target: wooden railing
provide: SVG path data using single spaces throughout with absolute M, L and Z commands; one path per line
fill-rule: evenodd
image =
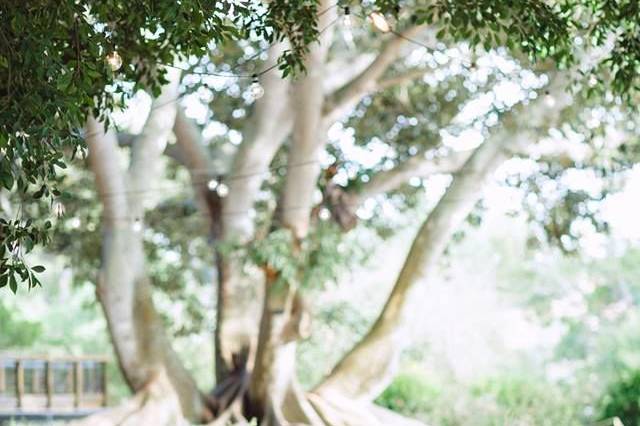
M 66 357 L 30 356 L 0 354 L 0 416 L 16 413 L 28 413 L 32 414 L 45 413 L 51 414 L 60 413 L 72 414 L 78 412 L 86 413 L 97 410 L 107 405 L 107 395 L 106 358 L 97 356 Z

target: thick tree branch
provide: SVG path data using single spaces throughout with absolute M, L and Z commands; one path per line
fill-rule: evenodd
M 292 230 L 297 239 L 304 237 L 309 225 L 312 197 L 319 173 L 319 153 L 326 141 L 326 129 L 321 128 L 322 120 L 324 66 L 328 53 L 332 31 L 323 31 L 318 44 L 312 44 L 305 60 L 307 73 L 294 83 L 292 99 L 294 112 L 293 135 L 288 161 L 289 165 L 285 179 L 278 215 L 280 225 Z M 287 398 L 287 390 L 296 383 L 294 365 L 296 345 L 290 326 L 300 319 L 297 313 L 301 307 L 295 282 L 288 282 L 276 290 L 278 272 L 271 269 L 271 265 L 264 265 L 266 280 L 263 308 L 253 373 L 250 386 L 250 398 L 266 409 L 267 421 L 270 422 L 270 414 L 276 416 L 272 419 L 278 423 L 277 416 L 281 414 L 285 421 L 293 423 L 306 422 L 303 418 L 308 417 L 298 410 L 289 414 L 295 417 L 288 417 L 284 411 L 278 412 Z M 331 0 L 320 0 L 319 9 L 329 11 L 319 17 L 319 27 L 331 29 L 330 23 L 336 18 L 335 8 L 331 8 Z
M 233 164 L 227 182 L 230 190 L 229 195 L 225 200 L 223 210 L 223 230 L 225 238 L 245 241 L 253 235 L 253 220 L 251 213 L 257 195 L 262 183 L 268 176 L 268 167 L 277 151 L 291 131 L 293 122 L 289 99 L 290 81 L 281 77 L 278 73 L 265 73 L 261 78 L 261 83 L 265 89 L 265 95 L 256 102 L 254 111 L 242 143 L 233 160 Z M 273 66 L 278 58 L 287 47 L 284 43 L 280 43 L 269 49 L 269 59 L 264 67 Z
M 566 83 L 566 75 L 554 75 L 550 87 L 556 95 L 554 107 L 550 107 L 547 102 L 539 100 L 529 105 L 520 105 L 507 114 L 498 132 L 474 151 L 459 172 L 455 173 L 451 184 L 442 198 L 420 228 L 393 289 L 379 317 L 369 332 L 337 365 L 325 381 L 318 386 L 317 391 L 321 394 L 345 396 L 352 398 L 373 399 L 387 386 L 393 376 L 402 347 L 406 342 L 404 317 L 410 290 L 416 283 L 430 278 L 441 255 L 446 248 L 453 233 L 468 214 L 480 195 L 481 184 L 506 156 L 506 147 L 520 150 L 540 136 L 538 132 L 530 132 L 531 128 L 539 131 L 542 125 L 553 126 L 561 111 L 572 103 L 572 97 L 563 91 Z M 515 113 L 524 111 L 527 119 Z
M 382 77 L 386 70 L 398 59 L 402 52 L 402 48 L 407 42 L 405 38 L 391 34 L 389 39 L 373 62 L 362 72 L 352 80 L 343 86 L 335 92 L 326 100 L 323 111 L 324 119 L 328 122 L 333 122 L 345 112 L 357 104 L 362 97 L 376 89 L 378 80 Z M 412 27 L 403 32 L 402 37 L 411 38 L 418 34 L 426 28 L 426 26 L 421 25 Z
M 161 172 L 161 157 L 165 149 L 175 121 L 177 107 L 175 100 L 178 95 L 178 89 L 180 81 L 180 70 L 168 67 L 166 76 L 168 83 L 163 88 L 160 96 L 153 101 L 150 113 L 141 133 L 132 144 L 131 155 L 131 160 L 129 168 L 129 185 L 130 193 L 129 202 L 132 215 L 141 216 L 143 212 L 145 202 L 151 201 L 147 192 L 154 180 Z
M 98 122 L 95 118 L 89 117 L 87 122 L 86 129 L 87 136 L 86 140 L 89 151 L 89 165 L 95 177 L 96 186 L 104 211 L 104 225 L 114 226 L 120 218 L 126 217 L 128 210 L 128 204 L 126 194 L 126 186 L 123 171 L 119 163 L 117 135 L 112 131 L 105 133 L 103 123 Z
M 493 138 L 480 146 L 467 161 L 459 173 L 455 174 L 453 181 L 443 197 L 428 217 L 418 233 L 390 296 L 380 316 L 365 338 L 348 353 L 315 392 L 330 395 L 335 394 L 357 399 L 372 399 L 384 389 L 393 372 L 398 355 L 397 347 L 405 337 L 401 325 L 405 306 L 411 287 L 427 276 L 448 244 L 450 237 L 467 215 L 480 195 L 482 184 L 487 177 L 502 160 L 502 147 L 506 142 L 505 138 Z
M 265 89 L 265 94 L 256 103 L 241 145 L 234 157 L 232 167 L 223 182 L 229 187 L 229 194 L 224 200 L 220 220 L 222 224 L 221 239 L 232 242 L 246 242 L 254 236 L 254 219 L 251 213 L 262 183 L 268 176 L 268 167 L 276 153 L 291 130 L 293 121 L 289 100 L 290 81 L 282 78 L 277 72 L 265 73 L 261 78 L 261 83 Z M 217 260 L 218 279 L 217 298 L 217 325 L 215 333 L 216 367 L 216 376 L 220 382 L 225 379 L 234 368 L 233 358 L 242 353 L 250 353 L 247 357 L 253 357 L 260 313 L 262 295 L 259 286 L 243 273 L 240 260 L 218 253 Z M 270 49 L 266 67 L 274 65 L 287 46 L 283 44 L 277 44 Z
M 322 119 L 323 108 L 325 97 L 322 83 L 325 77 L 325 65 L 328 54 L 332 32 L 326 30 L 322 35 L 320 42 L 312 46 L 305 60 L 307 74 L 294 83 L 292 98 L 294 118 L 291 146 L 288 159 L 288 168 L 281 199 L 279 205 L 278 218 L 282 225 L 292 230 L 298 239 L 305 236 L 308 230 L 313 194 L 320 169 L 319 160 L 319 155 L 326 142 L 326 135 L 327 129 Z M 326 28 L 334 17 L 334 12 L 321 15 L 319 24 L 320 28 Z M 329 7 L 329 1 L 322 2 L 325 8 Z
M 427 177 L 436 174 L 445 173 L 453 173 L 460 169 L 472 154 L 473 150 L 466 151 L 456 151 L 443 158 L 436 157 L 429 159 L 421 155 L 413 157 L 398 166 L 386 171 L 379 172 L 372 177 L 369 182 L 363 185 L 357 195 L 356 201 L 363 201 L 371 197 L 396 189 L 407 182 L 411 177 Z
M 144 196 L 160 167 L 161 157 L 175 117 L 175 107 L 169 109 L 161 103 L 152 110 L 141 136 L 133 142 L 128 180 L 120 167 L 117 152 L 117 140 L 113 134 L 104 134 L 99 123 L 91 117 L 87 123 L 90 165 L 96 177 L 96 183 L 105 211 L 103 226 L 102 262 L 97 285 L 98 298 L 105 313 L 109 329 L 123 374 L 132 390 L 140 391 L 161 371 L 165 370 L 179 398 L 183 411 L 191 420 L 198 421 L 207 415 L 204 401 L 193 380 L 173 350 L 164 330 L 164 326 L 154 307 L 151 295 L 151 284 L 146 272 L 142 235 L 131 226 L 135 218 L 142 216 L 145 207 Z M 171 83 L 164 87 L 160 99 L 166 101 L 175 97 L 179 80 L 179 73 L 169 73 Z
M 371 65 L 376 56 L 372 53 L 365 53 L 352 58 L 353 57 L 336 59 L 326 64 L 326 77 L 323 83 L 325 93 L 330 94 L 344 86 Z
M 202 134 L 195 123 L 186 116 L 183 109 L 178 109 L 173 129 L 176 139 L 176 144 L 179 149 L 180 162 L 185 165 L 191 175 L 192 181 L 196 186 L 214 173 L 212 163 L 208 153 L 204 148 Z
M 394 76 L 379 80 L 375 86 L 375 90 L 381 91 L 389 88 L 411 82 L 418 79 L 423 77 L 429 71 L 426 69 L 411 69 L 404 72 Z

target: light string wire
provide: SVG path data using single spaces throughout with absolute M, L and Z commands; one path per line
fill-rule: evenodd
M 243 79 L 259 77 L 269 72 L 278 67 L 277 63 L 259 72 L 251 74 L 234 74 L 230 72 L 235 69 L 250 62 L 254 59 L 274 46 L 275 42 L 260 50 L 245 60 L 238 63 L 227 72 L 212 72 L 191 70 L 168 64 L 160 63 L 157 65 L 174 68 L 182 71 L 188 74 L 210 76 L 224 78 L 230 78 Z M 424 48 L 431 53 L 438 50 L 413 38 L 407 36 L 392 28 L 387 32 L 394 36 L 402 39 L 411 44 Z M 152 106 L 149 111 L 151 111 L 181 100 L 184 97 L 194 92 L 184 92 L 175 98 L 164 103 Z M 321 35 L 327 30 L 338 22 L 342 17 L 338 16 L 325 26 L 317 35 Z M 317 16 L 320 16 L 334 8 L 340 6 L 336 3 L 319 12 Z M 359 14 L 350 12 L 351 15 L 366 22 L 368 19 L 368 15 Z M 460 58 L 461 63 L 472 68 L 473 63 Z M 94 132 L 84 135 L 80 135 L 84 138 L 94 136 L 103 132 Z M 209 87 L 206 83 L 202 86 Z
M 314 202 L 310 205 L 286 206 L 276 204 L 275 208 L 268 209 L 276 213 L 280 212 L 306 210 L 312 211 L 316 209 L 330 208 L 324 193 L 321 201 Z M 133 222 L 142 221 L 144 214 L 138 215 L 130 215 L 114 216 L 102 215 L 102 218 L 112 221 Z M 453 178 L 457 178 L 483 173 L 483 169 L 475 170 L 456 170 L 451 172 L 443 171 L 441 173 L 450 174 Z M 237 210 L 221 210 L 219 215 L 223 216 L 246 215 L 252 212 L 257 213 L 257 208 L 251 207 L 247 209 Z M 357 209 L 363 205 L 363 199 L 357 199 L 354 201 L 338 203 L 339 205 Z M 194 217 L 211 218 L 212 214 L 204 212 L 198 211 L 184 214 L 183 217 Z M 465 198 L 447 198 L 443 197 L 437 202 L 446 204 L 451 203 L 455 203 Z M 155 210 L 163 211 L 163 206 L 155 206 Z M 196 184 L 184 184 L 183 187 L 196 186 Z M 145 198 L 156 194 L 146 194 Z M 216 190 L 207 190 L 215 194 Z M 426 179 L 427 175 L 420 178 Z M 217 196 L 223 200 L 224 197 Z M 174 189 L 179 189 L 177 185 Z M 346 161 L 341 163 L 348 163 Z M 167 190 L 171 188 L 164 188 Z
M 273 171 L 280 172 L 294 168 L 320 164 L 322 160 L 311 160 L 291 165 L 285 161 L 281 164 L 273 165 L 259 172 L 250 172 L 226 176 L 213 173 L 209 170 L 203 171 L 191 170 L 192 174 L 202 173 L 203 178 L 192 179 L 189 183 L 161 187 L 113 192 L 102 194 L 102 196 L 111 197 L 129 194 L 137 194 L 144 196 L 148 193 L 193 187 L 197 187 L 210 182 L 215 181 L 217 185 L 236 180 L 247 179 L 262 175 L 269 176 Z M 225 78 L 252 78 L 266 74 L 277 67 L 277 63 L 259 72 L 251 74 L 231 74 L 231 72 L 241 66 L 250 62 L 273 47 L 275 42 L 261 49 L 245 60 L 241 61 L 225 73 L 209 72 L 200 72 L 166 64 L 158 64 L 178 69 L 188 74 L 199 75 L 207 75 Z M 427 45 L 391 28 L 387 33 L 432 52 L 437 50 Z M 151 107 L 150 111 L 157 109 L 178 101 L 192 92 L 184 92 L 174 99 Z M 276 211 L 304 209 L 313 210 L 313 206 L 286 207 L 276 206 Z M 341 16 L 337 16 L 322 29 L 317 35 L 322 34 L 340 20 Z M 340 4 L 336 3 L 319 12 L 317 16 L 321 16 Z M 235 212 L 231 211 L 223 212 L 223 214 L 248 214 L 252 209 Z M 368 16 L 348 12 L 354 16 L 366 21 Z M 104 132 L 99 131 L 83 135 L 84 139 Z M 334 164 L 345 164 L 351 161 L 342 161 Z M 140 218 L 125 218 L 128 220 Z M 155 194 L 147 194 L 149 197 Z M 209 87 L 205 82 L 204 86 Z M 118 218 L 108 218 L 113 220 Z M 215 189 L 210 191 L 215 192 Z
M 276 41 L 261 49 L 245 60 L 241 61 L 237 64 L 230 68 L 229 72 L 217 72 L 197 71 L 179 67 L 171 64 L 159 63 L 157 65 L 176 69 L 188 74 L 210 76 L 222 78 L 237 79 L 252 79 L 259 77 L 272 71 L 278 67 L 278 62 L 261 71 L 250 74 L 233 74 L 232 71 L 243 65 L 247 64 L 262 54 L 266 52 L 280 41 Z M 148 112 L 150 112 L 179 101 L 194 92 L 185 91 L 175 98 L 159 104 L 152 105 Z M 322 29 L 317 34 L 321 35 L 340 20 L 338 16 L 330 22 Z M 79 135 L 84 139 L 102 134 L 104 131 L 97 131 L 84 134 L 82 133 Z M 318 13 L 318 17 L 338 6 L 338 2 Z M 202 85 L 208 87 L 207 82 Z

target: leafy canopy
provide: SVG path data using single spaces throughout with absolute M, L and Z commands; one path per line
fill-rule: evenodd
M 20 203 L 28 204 L 41 197 L 51 203 L 59 196 L 60 171 L 83 147 L 81 128 L 89 112 L 101 117 L 108 126 L 110 112 L 121 106 L 126 98 L 141 88 L 157 94 L 165 79 L 161 64 L 170 65 L 190 57 L 204 57 L 214 48 L 234 39 L 260 39 L 269 43 L 287 38 L 290 48 L 279 60 L 284 75 L 303 69 L 304 53 L 319 34 L 315 17 L 320 13 L 318 0 L 261 3 L 256 1 L 203 1 L 199 0 L 126 2 L 122 0 L 93 1 L 47 0 L 28 2 L 9 0 L 0 5 L 0 187 L 19 195 Z M 364 15 L 375 9 L 395 18 L 398 30 L 417 23 L 436 27 L 439 39 L 466 40 L 486 47 L 505 46 L 524 53 L 534 60 L 551 58 L 564 67 L 575 59 L 575 36 L 580 36 L 594 46 L 608 46 L 604 59 L 592 70 L 597 80 L 591 91 L 596 94 L 610 90 L 631 100 L 637 87 L 637 71 L 640 55 L 640 45 L 637 41 L 638 5 L 631 0 L 569 0 L 553 3 L 537 0 L 515 1 L 489 0 L 450 0 L 402 2 L 398 0 L 378 0 L 357 5 L 340 1 L 330 7 L 352 6 Z M 51 225 L 48 219 L 28 220 L 19 208 L 12 212 L 3 211 L 0 217 L 0 287 L 9 284 L 15 289 L 18 279 L 37 285 L 38 281 L 22 257 L 37 244 L 46 243 Z M 123 66 L 114 72 L 105 61 L 106 56 L 117 51 L 123 59 Z

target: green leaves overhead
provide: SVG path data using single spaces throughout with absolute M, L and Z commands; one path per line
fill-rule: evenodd
M 586 43 L 585 47 L 610 46 L 604 60 L 587 73 L 595 73 L 596 87 L 632 99 L 638 87 L 637 69 L 640 59 L 640 46 L 637 29 L 640 13 L 637 3 L 630 0 L 567 0 L 551 3 L 539 0 L 438 0 L 433 2 L 388 0 L 361 3 L 341 1 L 321 6 L 318 0 L 282 1 L 225 0 L 137 1 L 8 0 L 0 4 L 0 188 L 19 195 L 19 203 L 50 202 L 60 195 L 60 173 L 72 158 L 83 152 L 82 128 L 88 112 L 101 117 L 109 125 L 111 112 L 120 108 L 128 96 L 140 89 L 157 95 L 165 79 L 160 64 L 172 64 L 178 59 L 209 57 L 212 51 L 225 52 L 230 40 L 247 40 L 263 45 L 286 39 L 290 46 L 280 59 L 279 67 L 285 77 L 304 68 L 304 56 L 323 28 L 319 28 L 318 16 L 350 5 L 367 13 L 375 9 L 393 19 L 398 30 L 415 23 L 423 23 L 436 28 L 439 41 L 462 40 L 489 48 L 508 46 L 513 52 L 522 51 L 532 60 L 553 59 L 559 67 L 566 65 L 575 59 L 577 36 Z M 0 267 L 27 281 L 31 275 L 22 258 L 33 246 L 47 242 L 46 220 L 28 221 L 22 208 L 16 218 L 4 210 L 0 214 Z M 398 130 L 397 140 L 401 141 L 420 131 L 436 140 L 440 123 L 447 114 L 455 115 L 459 97 L 467 95 L 458 82 L 452 82 L 446 93 L 456 93 L 438 109 L 438 119 L 421 120 Z M 376 100 L 377 114 L 367 111 L 367 118 L 401 114 L 413 117 L 412 111 L 402 111 L 401 104 L 383 105 L 390 95 Z M 114 71 L 104 59 L 116 51 L 122 59 L 122 66 Z M 421 93 L 414 94 L 412 89 L 406 93 L 419 106 Z M 423 147 L 407 147 L 398 160 L 414 151 Z
M 469 40 L 474 44 L 481 44 L 487 49 L 496 46 L 503 45 L 524 51 L 532 59 L 541 59 L 549 57 L 562 61 L 570 54 L 571 40 L 571 9 L 567 6 L 552 6 L 545 2 L 538 0 L 508 1 L 482 0 L 478 1 L 464 0 L 439 0 L 426 7 L 417 10 L 415 16 L 416 22 L 439 25 L 438 39 L 448 35 L 457 40 Z
M 286 14 L 281 1 L 272 10 L 252 1 L 202 1 L 198 0 L 129 2 L 121 0 L 96 1 L 42 0 L 31 2 L 9 0 L 0 5 L 0 184 L 4 189 L 22 194 L 22 202 L 28 203 L 42 197 L 51 199 L 60 195 L 57 189 L 59 172 L 68 160 L 84 150 L 81 128 L 89 112 L 102 117 L 108 126 L 110 112 L 121 106 L 125 98 L 142 88 L 156 95 L 166 80 L 159 64 L 173 64 L 176 59 L 205 55 L 216 45 L 234 38 L 248 38 L 252 33 L 271 40 L 294 35 L 288 21 L 282 19 Z M 29 251 L 20 247 L 44 242 L 43 224 L 35 222 L 15 228 L 20 221 L 4 221 L 0 226 L 0 245 L 4 253 L 0 259 L 3 271 L 14 270 L 23 280 L 31 276 L 16 253 Z M 296 17 L 301 25 L 294 29 L 299 41 L 292 42 L 292 50 L 282 58 L 282 69 L 288 72 L 301 66 L 301 59 L 294 56 L 304 54 L 304 45 L 315 37 L 316 25 L 308 25 L 315 15 L 315 2 L 295 2 Z M 115 71 L 111 69 L 104 58 L 117 51 L 124 65 Z

